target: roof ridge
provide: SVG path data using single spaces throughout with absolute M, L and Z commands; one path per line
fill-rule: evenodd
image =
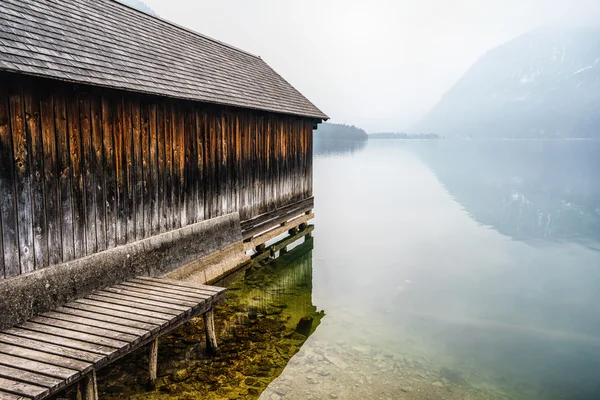
M 237 47 L 213 38 L 198 32 L 192 29 L 176 23 L 166 19 L 162 17 L 157 14 L 150 14 L 139 9 L 129 4 L 127 4 L 118 0 L 105 0 L 111 2 L 135 11 L 151 18 L 153 18 L 177 28 L 212 42 L 242 53 L 256 58 L 261 60 L 261 57 L 257 55 Z

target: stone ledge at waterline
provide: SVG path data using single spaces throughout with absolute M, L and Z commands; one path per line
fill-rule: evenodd
M 219 274 L 224 274 L 247 260 L 248 256 L 244 255 L 239 216 L 238 212 L 218 217 L 82 258 L 0 281 L 0 330 L 15 325 L 35 315 L 52 309 L 98 290 L 137 276 L 161 276 L 183 267 L 190 274 L 188 265 L 193 265 L 197 283 L 199 271 L 205 268 L 209 271 L 204 276 L 211 280 L 217 277 L 208 264 L 217 255 L 222 258 L 225 253 L 230 264 L 218 263 Z M 241 252 L 234 256 L 235 249 Z

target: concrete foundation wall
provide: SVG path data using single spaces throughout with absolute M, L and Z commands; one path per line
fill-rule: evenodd
M 188 279 L 202 283 L 211 281 L 233 269 L 247 260 L 242 241 L 239 213 L 233 213 L 198 223 L 176 230 L 69 262 L 57 265 L 12 278 L 0 280 L 0 329 L 15 325 L 35 315 L 55 308 L 75 299 L 85 296 L 96 290 L 113 285 L 136 276 L 168 276 Z

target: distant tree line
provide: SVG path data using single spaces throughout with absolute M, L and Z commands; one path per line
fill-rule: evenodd
M 440 139 L 440 135 L 433 133 L 420 133 L 416 134 L 400 133 L 374 133 L 369 135 L 369 139 Z
M 319 125 L 317 130 L 314 133 L 314 139 L 350 140 L 368 140 L 369 136 L 363 129 L 351 125 L 328 123 L 324 123 Z

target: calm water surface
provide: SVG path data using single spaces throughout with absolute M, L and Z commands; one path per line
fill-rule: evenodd
M 471 398 L 600 399 L 600 146 L 596 141 L 406 141 L 372 140 L 367 144 L 317 144 L 314 164 L 315 226 L 312 260 L 312 303 L 325 313 L 320 325 L 261 398 Z

